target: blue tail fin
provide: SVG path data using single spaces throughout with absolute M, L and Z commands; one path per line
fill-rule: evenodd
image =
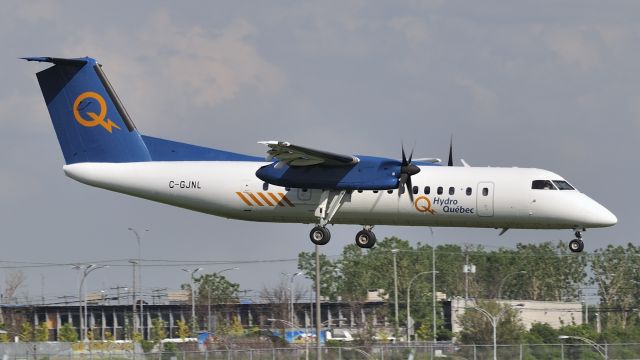
M 93 58 L 66 59 L 43 57 L 29 57 L 24 59 L 30 61 L 49 62 L 55 65 L 37 73 L 37 77 L 67 165 L 82 162 L 138 162 L 151 160 L 147 147 L 103 72 L 100 65 Z

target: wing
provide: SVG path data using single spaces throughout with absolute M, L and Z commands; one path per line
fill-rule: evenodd
M 267 160 L 276 159 L 280 162 L 283 162 L 290 166 L 298 167 L 301 166 L 311 166 L 315 165 L 324 166 L 347 166 L 356 164 L 360 161 L 356 156 L 337 154 L 320 150 L 316 150 L 291 144 L 287 142 L 275 141 L 262 141 L 258 143 L 268 146 L 267 156 Z

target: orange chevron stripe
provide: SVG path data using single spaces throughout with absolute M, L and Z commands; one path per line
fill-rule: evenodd
M 273 193 L 269 192 L 268 191 L 268 195 L 280 206 L 285 206 Z
M 289 205 L 292 207 L 295 207 L 295 205 L 288 199 L 284 193 L 278 193 L 278 194 L 281 198 L 283 200 Z
M 243 200 L 245 204 L 249 206 L 253 206 L 253 204 L 240 192 L 236 192 L 237 195 Z
M 264 203 L 263 205 L 261 201 L 260 203 L 260 201 L 256 196 L 249 192 L 248 194 L 251 199 L 259 206 L 264 206 Z
M 273 207 L 274 205 L 269 200 L 262 192 L 260 192 L 256 193 L 260 196 L 260 198 L 270 206 Z

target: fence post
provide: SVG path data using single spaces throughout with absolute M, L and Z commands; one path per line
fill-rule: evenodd
M 272 360 L 275 360 L 276 359 L 275 348 L 273 348 L 272 351 Z
M 253 360 L 253 354 L 252 349 L 249 349 L 249 359 L 252 360 Z
M 338 359 L 341 360 L 342 360 L 342 347 L 338 347 Z
M 476 360 L 477 360 L 477 351 L 476 344 L 474 344 L 473 347 L 473 359 Z
M 521 342 L 520 347 L 519 359 L 522 360 L 523 360 L 523 345 Z

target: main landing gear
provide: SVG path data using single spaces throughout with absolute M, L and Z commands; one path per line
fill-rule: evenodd
M 376 237 L 372 230 L 372 226 L 365 226 L 365 228 L 357 233 L 355 239 L 355 243 L 361 248 L 371 248 L 375 245 L 376 241 Z M 325 245 L 330 241 L 331 235 L 329 229 L 324 226 L 316 225 L 311 231 L 309 235 L 310 239 L 314 244 L 319 245 Z
M 314 213 L 318 220 L 318 224 L 310 231 L 310 240 L 317 245 L 324 245 L 328 243 L 331 237 L 330 231 L 325 226 L 330 223 L 334 216 L 340 208 L 346 201 L 350 201 L 351 193 L 344 190 L 324 190 L 321 194 L 319 204 Z M 358 232 L 355 239 L 356 245 L 362 248 L 372 248 L 375 244 L 376 240 L 376 236 L 371 230 L 374 226 L 365 225 L 363 230 Z
M 310 233 L 310 238 L 313 243 L 317 245 L 326 245 L 329 241 L 331 237 L 331 233 L 330 232 L 326 227 L 317 225 L 313 228 Z
M 376 235 L 370 230 L 373 227 L 365 226 L 365 228 L 357 233 L 355 239 L 355 244 L 361 248 L 371 248 L 375 245 L 376 241 Z
M 584 248 L 584 243 L 582 239 L 582 235 L 581 231 L 575 231 L 575 233 L 576 239 L 571 240 L 569 243 L 569 249 L 573 252 L 582 252 Z

